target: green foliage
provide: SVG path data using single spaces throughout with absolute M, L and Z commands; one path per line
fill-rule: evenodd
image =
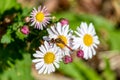
M 0 15 L 4 13 L 4 12 L 13 8 L 16 9 L 16 10 L 20 8 L 20 4 L 18 4 L 16 0 L 0 0 Z
M 107 80 L 116 80 L 116 76 L 114 72 L 111 70 L 109 61 L 110 60 L 106 59 L 104 60 L 106 65 L 104 70 L 102 74 L 104 79 Z
M 19 61 L 20 60 L 15 60 L 16 63 L 13 67 L 12 63 L 10 66 L 13 68 L 10 68 L 2 74 L 0 74 L 0 80 L 34 80 L 32 76 L 31 75 L 31 59 L 30 54 L 28 54 L 24 53 L 23 58 L 23 60 Z
M 120 36 L 119 38 L 120 34 L 119 36 L 120 32 L 119 30 L 114 30 L 109 33 L 110 35 L 109 36 L 109 40 L 110 46 L 112 50 L 120 50 Z
M 81 79 L 79 80 L 85 80 L 84 76 L 79 72 L 77 68 L 76 69 L 73 63 L 69 64 L 67 64 L 67 65 L 61 62 L 60 66 L 59 71 L 68 76 L 73 78 L 73 79 L 77 80 Z
M 81 61 L 78 61 L 74 62 L 74 63 L 76 67 L 85 77 L 83 77 L 87 79 L 85 80 L 102 80 L 102 78 L 98 75 L 99 74 L 94 71 L 96 70 L 94 70 L 87 65 L 85 65 L 85 63 Z
M 5 45 L 1 44 L 0 45 L 0 73 L 1 73 L 5 70 L 7 70 L 10 66 L 10 64 L 15 64 L 15 60 L 18 60 L 16 59 L 21 60 L 23 57 L 23 52 L 25 52 L 25 50 L 24 50 L 26 46 L 25 42 L 18 40 L 14 41 L 16 42 L 12 42 L 9 44 L 3 44 Z
M 59 72 L 60 71 L 70 77 L 71 77 L 76 80 L 102 80 L 102 78 L 98 75 L 99 74 L 95 72 L 92 68 L 88 67 L 88 65 L 86 65 L 83 61 L 79 60 L 81 61 L 76 61 L 70 64 L 66 64 L 68 65 L 61 63 L 60 68 Z
M 24 35 L 20 30 L 19 28 L 17 32 L 16 30 L 16 36 L 21 40 L 25 40 L 23 39 L 27 37 L 27 35 Z
M 2 36 L 1 43 L 7 43 L 7 44 L 12 42 L 13 41 L 15 40 L 11 37 L 11 31 L 9 30 L 7 30 L 7 33 Z

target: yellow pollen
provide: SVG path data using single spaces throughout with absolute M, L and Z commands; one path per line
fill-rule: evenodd
M 39 22 L 42 22 L 43 21 L 45 16 L 42 12 L 38 12 L 35 17 L 37 18 L 35 19 Z
M 47 52 L 44 57 L 44 61 L 46 64 L 50 64 L 54 62 L 55 58 L 55 56 L 53 52 Z
M 66 43 L 67 46 L 68 41 L 67 43 L 67 38 L 65 36 L 61 35 L 57 37 L 60 38 L 64 43 L 64 45 L 61 41 L 61 43 L 57 43 L 57 46 L 61 47 L 59 48 L 64 48 Z
M 85 45 L 88 46 L 92 45 L 93 41 L 93 39 L 91 35 L 87 34 L 85 34 L 83 40 Z

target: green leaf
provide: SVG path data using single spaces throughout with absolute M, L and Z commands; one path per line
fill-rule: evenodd
M 103 76 L 105 80 L 116 80 L 116 76 L 114 72 L 111 70 L 109 60 L 107 59 L 103 60 L 105 61 L 106 66 L 102 74 L 102 76 Z
M 0 14 L 2 14 L 7 10 L 9 10 L 13 8 L 18 9 L 20 8 L 20 4 L 18 4 L 16 0 L 0 0 Z
M 16 60 L 16 64 L 11 68 L 10 68 L 2 74 L 0 74 L 0 80 L 34 80 L 32 76 L 31 75 L 31 59 L 30 54 L 24 53 L 24 55 L 22 56 L 24 56 L 23 60 L 19 61 L 20 60 Z
M 119 50 L 120 48 L 120 37 L 119 36 L 120 32 L 116 30 L 114 30 L 109 33 L 110 37 L 109 35 L 110 48 L 113 50 Z
M 91 68 L 82 61 L 75 61 L 74 64 L 76 68 L 77 68 L 79 72 L 83 74 L 86 79 L 87 80 L 102 80 L 102 78 L 98 75 L 96 71 Z
M 77 68 L 76 69 L 73 63 L 67 64 L 62 63 L 61 62 L 59 71 L 70 77 L 71 77 L 75 80 L 85 80 L 84 76 L 80 73 L 79 72 Z
M 7 30 L 7 33 L 2 36 L 1 43 L 10 43 L 15 40 L 11 37 L 11 30 Z
M 27 35 L 23 34 L 20 30 L 19 28 L 17 32 L 16 30 L 16 37 L 22 40 L 25 40 L 23 39 L 27 37 Z

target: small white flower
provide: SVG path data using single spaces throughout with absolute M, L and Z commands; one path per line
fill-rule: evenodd
M 55 67 L 58 68 L 59 68 L 59 63 L 61 59 L 60 55 L 59 54 L 58 47 L 57 49 L 56 45 L 54 45 L 51 47 L 48 42 L 45 41 L 43 46 L 42 44 L 39 48 L 40 50 L 41 51 L 36 51 L 36 53 L 32 55 L 37 59 L 32 60 L 32 62 L 36 63 L 35 66 L 35 67 L 38 71 L 39 74 L 43 73 L 44 74 L 50 74 L 51 72 L 55 72 Z
M 46 8 L 47 7 L 43 7 L 43 9 L 40 5 L 38 8 L 38 9 L 37 11 L 34 7 L 33 12 L 32 10 L 30 17 L 31 15 L 30 21 L 32 22 L 31 26 L 33 26 L 34 25 L 36 29 L 39 29 L 43 30 L 43 27 L 47 27 L 46 26 L 49 22 L 51 20 L 50 13 L 49 14 Z
M 63 43 L 56 43 L 57 46 L 59 47 L 61 54 L 61 56 L 70 55 L 70 49 L 68 47 L 70 47 L 70 39 L 71 39 L 72 33 L 70 32 L 70 30 L 69 30 L 69 25 L 65 25 L 63 26 L 61 25 L 61 23 L 58 23 L 56 25 L 52 26 L 49 29 L 47 29 L 48 32 L 49 33 L 49 37 L 50 39 L 59 39 L 62 40 Z M 67 46 L 69 46 L 67 47 Z
M 92 58 L 92 56 L 96 54 L 96 52 L 94 48 L 97 48 L 97 46 L 100 42 L 99 43 L 98 36 L 96 34 L 94 27 L 92 23 L 89 24 L 89 26 L 84 22 L 82 22 L 80 26 L 80 27 L 77 28 L 77 32 L 76 30 L 75 32 L 78 37 L 74 37 L 73 40 L 73 46 L 74 44 L 73 49 L 81 48 L 79 49 L 82 49 L 84 52 L 84 57 L 85 59 Z

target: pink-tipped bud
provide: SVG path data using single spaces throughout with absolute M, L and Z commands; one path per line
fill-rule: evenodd
M 67 19 L 63 18 L 59 20 L 61 21 L 60 22 L 62 26 L 70 24 L 69 23 L 69 21 Z
M 66 55 L 66 56 L 63 57 L 63 62 L 66 64 L 71 63 L 73 60 L 71 56 Z
M 78 50 L 77 53 L 77 57 L 82 58 L 83 58 L 84 54 L 83 50 Z
M 21 28 L 21 32 L 26 35 L 29 34 L 29 30 L 28 26 L 24 26 Z

